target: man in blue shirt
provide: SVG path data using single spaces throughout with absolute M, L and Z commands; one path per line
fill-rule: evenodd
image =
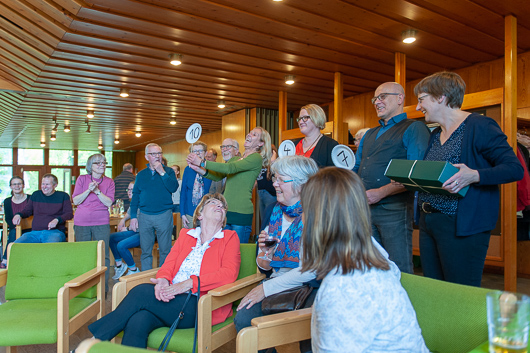
M 413 220 L 412 199 L 413 195 L 400 184 L 392 183 L 384 174 L 390 159 L 422 160 L 429 141 L 430 131 L 423 122 L 409 119 L 403 111 L 405 98 L 404 89 L 400 84 L 393 82 L 387 82 L 378 87 L 372 102 L 376 110 L 380 125 L 369 130 L 363 137 L 358 148 L 356 156 L 356 164 L 354 168 L 363 181 L 371 211 L 373 236 L 387 251 L 391 260 L 395 262 L 402 272 L 413 273 L 412 256 L 412 224 Z
M 155 231 L 159 246 L 160 255 L 159 266 L 163 264 L 171 249 L 171 239 L 173 224 L 173 215 L 172 210 L 173 206 L 172 195 L 178 188 L 178 184 L 174 170 L 162 164 L 162 149 L 158 144 L 150 143 L 145 147 L 145 157 L 148 162 L 148 167 L 137 174 L 130 206 L 131 212 L 131 219 L 129 229 L 138 232 L 140 236 L 141 258 L 142 272 L 152 268 L 152 250 L 155 239 Z

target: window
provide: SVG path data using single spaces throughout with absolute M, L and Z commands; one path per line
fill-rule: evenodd
M 49 165 L 56 166 L 73 166 L 74 162 L 74 155 L 73 151 L 69 150 L 49 150 Z
M 112 167 L 113 155 L 112 151 L 105 151 L 105 157 L 107 161 L 107 165 L 105 173 L 105 176 L 112 178 Z
M 89 157 L 94 154 L 99 153 L 101 152 L 97 151 L 85 151 L 79 150 L 78 153 L 78 166 L 86 166 L 86 163 Z M 82 174 L 86 174 L 86 170 L 85 172 Z
M 56 190 L 61 191 L 63 191 L 69 194 L 70 194 L 71 171 L 71 169 L 69 168 L 51 168 L 51 173 L 55 175 L 58 179 L 58 184 Z
M 23 149 L 19 148 L 18 151 L 18 164 L 21 165 L 44 165 L 44 150 L 42 149 Z
M 3 202 L 4 199 L 10 196 L 11 191 L 9 182 L 12 176 L 13 171 L 11 167 L 0 167 L 0 202 Z
M 0 164 L 9 165 L 13 164 L 13 150 L 10 148 L 0 148 Z

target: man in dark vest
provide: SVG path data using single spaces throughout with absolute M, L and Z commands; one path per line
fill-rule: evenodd
M 378 87 L 372 100 L 378 117 L 380 126 L 370 129 L 363 137 L 358 148 L 356 156 L 356 164 L 354 168 L 363 181 L 371 211 L 373 236 L 382 245 L 402 272 L 413 273 L 412 256 L 412 231 L 413 213 L 412 206 L 413 194 L 409 192 L 400 184 L 392 183 L 384 174 L 389 161 L 394 159 L 422 160 L 429 141 L 430 131 L 423 122 L 407 119 L 407 115 L 403 111 L 405 96 L 403 87 L 399 84 L 394 82 L 387 82 Z

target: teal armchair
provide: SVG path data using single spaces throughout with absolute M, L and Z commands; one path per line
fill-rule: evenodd
M 16 346 L 23 345 L 57 343 L 57 352 L 64 353 L 69 351 L 69 336 L 95 316 L 99 318 L 104 315 L 104 287 L 105 274 L 103 242 L 27 244 L 10 243 L 7 270 L 0 270 L 0 286 L 6 286 L 5 295 L 7 302 L 0 306 L 0 346 L 7 346 L 7 353 L 16 352 Z
M 235 316 L 235 309 L 240 300 L 252 289 L 260 283 L 265 276 L 257 272 L 256 257 L 256 244 L 241 244 L 241 265 L 237 281 L 233 283 L 215 289 L 200 298 L 198 309 L 198 327 L 197 352 L 201 353 L 210 352 L 235 338 L 237 334 L 233 320 Z M 120 278 L 120 282 L 113 287 L 113 311 L 132 288 L 140 283 L 150 283 L 150 278 L 154 278 L 158 269 L 147 271 Z M 193 349 L 194 329 L 176 329 L 167 348 L 168 351 L 183 353 L 191 353 Z M 225 322 L 212 326 L 212 311 L 229 303 L 233 303 L 234 313 Z M 148 347 L 157 349 L 168 331 L 167 327 L 154 330 L 148 337 Z

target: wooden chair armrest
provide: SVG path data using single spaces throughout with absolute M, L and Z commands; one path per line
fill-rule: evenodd
M 91 348 L 91 347 L 100 342 L 102 342 L 98 339 L 92 338 L 88 338 L 81 342 L 77 348 L 75 350 L 76 353 L 88 353 Z
M 141 281 L 147 278 L 148 281 L 151 278 L 155 278 L 159 268 L 149 270 L 130 275 L 120 277 L 119 281 L 121 282 L 130 283 L 132 282 Z M 139 282 L 142 283 L 144 282 Z
M 86 283 L 97 277 L 102 274 L 107 270 L 107 269 L 106 265 L 102 267 L 98 267 L 88 271 L 81 275 L 65 283 L 64 286 L 70 288 L 83 286 Z
M 0 271 L 0 287 L 2 287 L 6 285 L 7 279 L 7 275 L 8 271 L 7 269 L 3 269 L 1 270 Z
M 252 319 L 251 324 L 261 329 L 273 327 L 280 326 L 287 324 L 297 323 L 301 323 L 305 321 L 311 322 L 312 308 L 307 308 L 275 314 L 259 317 Z
M 159 268 L 157 268 L 134 274 L 127 276 L 123 276 L 119 279 L 119 283 L 115 284 L 112 290 L 112 310 L 114 310 L 125 297 L 130 290 L 136 286 L 143 283 L 150 283 L 150 278 L 155 278 Z
M 250 285 L 253 285 L 262 281 L 266 276 L 260 273 L 258 274 L 254 274 L 236 281 L 232 283 L 219 287 L 209 291 L 208 294 L 215 296 L 224 296 L 231 293 L 239 290 Z

